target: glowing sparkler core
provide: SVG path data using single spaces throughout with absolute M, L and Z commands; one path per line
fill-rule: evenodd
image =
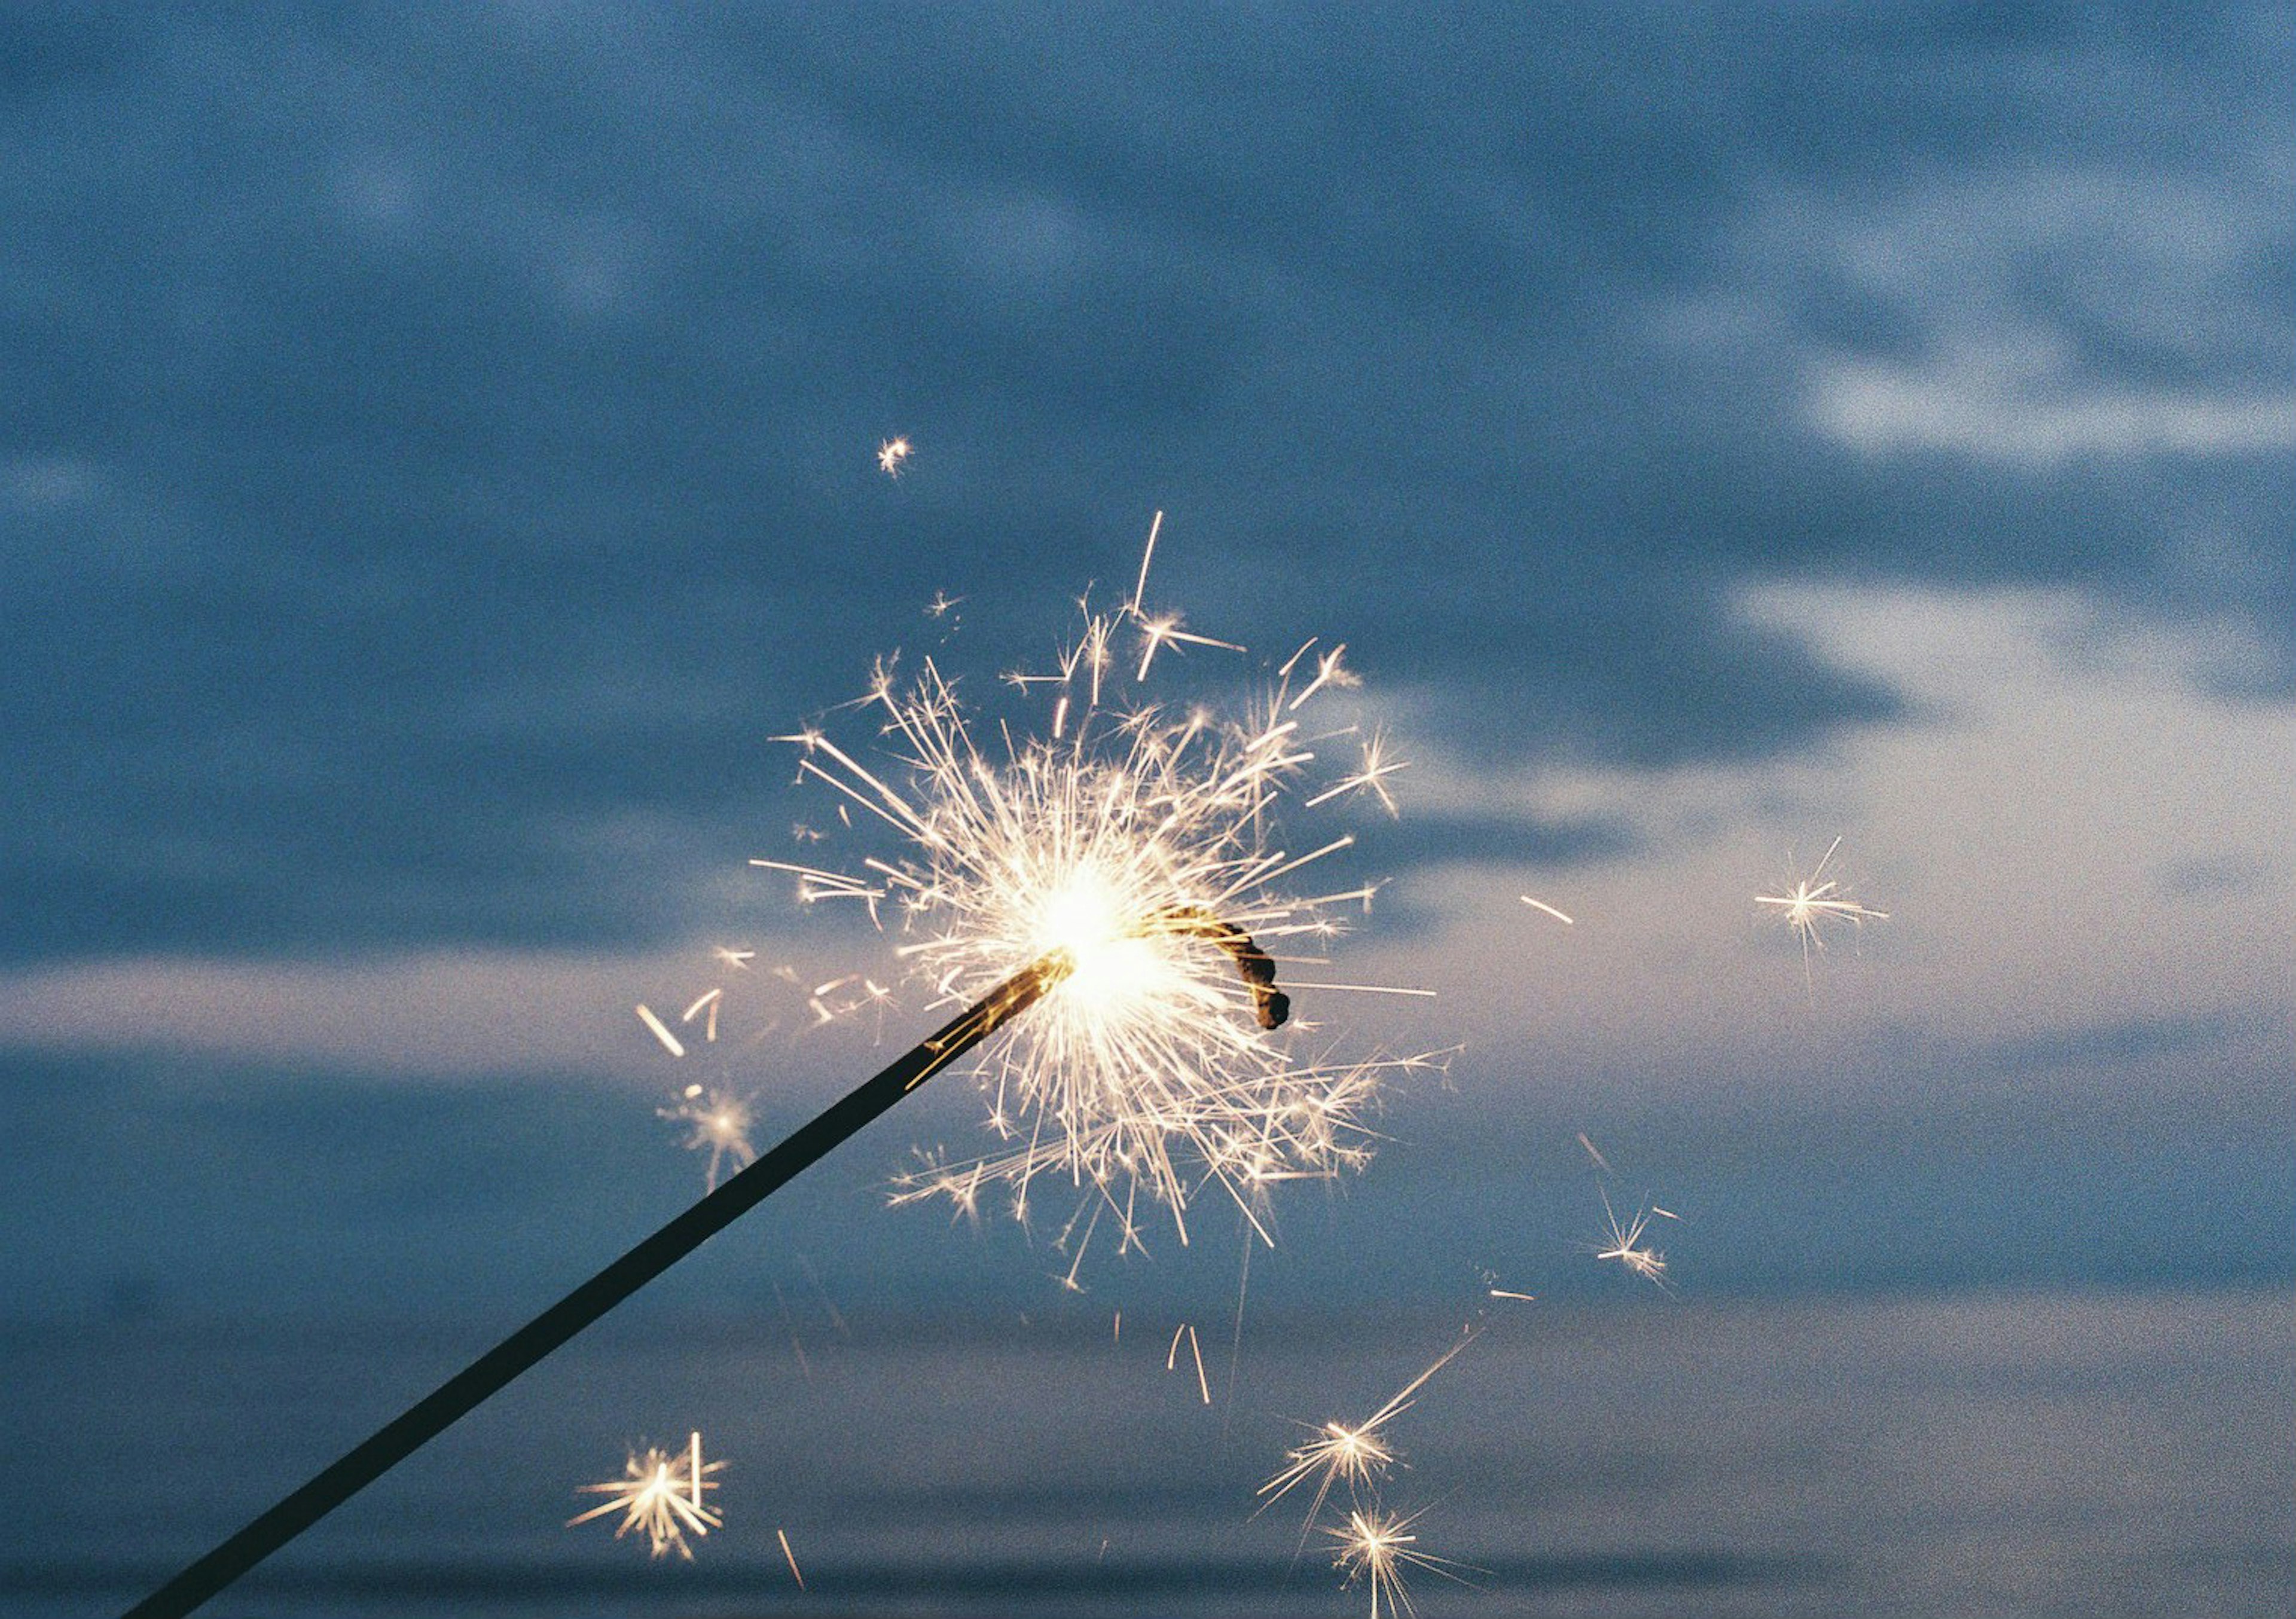
M 689 1530 L 697 1539 L 723 1524 L 722 1517 L 705 1504 L 703 1492 L 721 1487 L 709 1476 L 725 1468 L 725 1461 L 703 1464 L 700 1434 L 694 1432 L 685 1450 L 674 1455 L 654 1447 L 629 1456 L 622 1479 L 578 1486 L 578 1492 L 607 1495 L 605 1502 L 567 1521 L 570 1528 L 619 1510 L 626 1515 L 615 1533 L 618 1541 L 636 1527 L 645 1531 L 652 1558 L 659 1558 L 673 1549 L 689 1562 L 693 1553 L 685 1536 Z
M 941 1003 L 968 1001 L 1028 962 L 1057 955 L 1067 971 L 976 1069 L 1004 1149 L 961 1164 L 934 1163 L 898 1184 L 895 1202 L 944 1196 L 970 1210 L 984 1182 L 1003 1182 L 1023 1215 L 1034 1177 L 1056 1171 L 1117 1219 L 1124 1246 L 1136 1244 L 1139 1194 L 1168 1209 L 1185 1242 L 1186 1203 L 1206 1183 L 1220 1184 L 1257 1223 L 1256 1199 L 1275 1181 L 1333 1174 L 1369 1157 L 1364 1116 L 1385 1072 L 1432 1060 L 1300 1061 L 1271 1035 L 1290 1013 L 1265 944 L 1339 931 L 1321 907 L 1369 890 L 1292 900 L 1276 883 L 1353 842 L 1343 836 L 1300 856 L 1269 845 L 1277 802 L 1316 755 L 1296 711 L 1318 688 L 1348 683 L 1336 650 L 1317 662 L 1305 690 L 1292 691 L 1290 663 L 1251 724 L 1111 702 L 1128 667 L 1113 647 L 1126 624 L 1141 630 L 1144 669 L 1156 647 L 1180 640 L 1170 619 L 1145 615 L 1135 601 L 1113 615 L 1091 617 L 1054 673 L 1008 677 L 1024 695 L 1050 696 L 1049 733 L 983 754 L 955 687 L 929 658 L 906 683 L 882 666 L 865 705 L 878 713 L 899 768 L 873 770 L 816 730 L 789 738 L 806 749 L 801 769 L 902 835 L 898 856 L 865 860 L 863 876 L 760 860 L 800 876 L 801 899 L 858 899 L 877 917 L 892 905 L 908 938 L 898 949 Z M 1386 798 L 1376 746 L 1345 787 Z

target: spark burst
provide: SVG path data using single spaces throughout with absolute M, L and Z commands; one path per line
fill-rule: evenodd
M 619 1511 L 626 1515 L 614 1533 L 618 1541 L 635 1528 L 642 1528 L 648 1537 L 652 1557 L 658 1559 L 673 1549 L 686 1560 L 693 1561 L 693 1551 L 685 1537 L 689 1531 L 698 1539 L 723 1523 L 721 1516 L 705 1504 L 705 1492 L 721 1487 L 709 1476 L 726 1467 L 724 1460 L 704 1464 L 699 1431 L 692 1434 L 687 1450 L 674 1455 L 654 1447 L 629 1456 L 622 1479 L 578 1486 L 578 1493 L 608 1496 L 603 1503 L 568 1520 L 568 1528 Z
M 1650 1220 L 1655 1215 L 1672 1220 L 1679 1217 L 1652 1205 L 1645 1205 L 1622 1227 L 1604 1190 L 1601 1195 L 1610 1247 L 1597 1248 L 1594 1256 L 1599 1261 L 1616 1261 L 1632 1273 L 1664 1287 L 1667 1263 L 1664 1255 L 1642 1241 Z
M 658 1117 L 691 1126 L 685 1146 L 691 1150 L 709 1152 L 706 1175 L 709 1190 L 716 1190 L 725 1161 L 730 1157 L 737 1170 L 754 1161 L 757 1154 L 749 1134 L 754 1121 L 749 1099 L 698 1084 L 687 1085 L 676 1106 L 657 1109 Z
M 1798 936 L 1801 944 L 1806 980 L 1814 988 L 1812 964 L 1814 954 L 1825 949 L 1823 928 L 1841 921 L 1857 929 L 1867 921 L 1887 920 L 1888 913 L 1867 908 L 1852 898 L 1839 879 L 1829 879 L 1824 874 L 1842 840 L 1838 836 L 1809 877 L 1796 880 L 1783 895 L 1755 895 L 1755 904 L 1774 908 L 1780 920 Z
M 858 874 L 760 859 L 751 863 L 795 874 L 801 901 L 855 903 L 906 936 L 897 953 L 939 1004 L 965 1003 L 1031 962 L 1059 961 L 1061 979 L 975 1069 L 1000 1148 L 965 1161 L 934 1158 L 895 1184 L 896 1204 L 946 1197 L 969 1213 L 985 1185 L 1003 1185 L 1025 1220 L 1035 1178 L 1053 1173 L 1078 1189 L 1093 1210 L 1084 1242 L 1107 1214 L 1123 1250 L 1139 1245 L 1143 1202 L 1167 1210 L 1185 1244 L 1188 1203 L 1209 1184 L 1226 1191 L 1266 1240 L 1259 1207 L 1272 1185 L 1360 1167 L 1372 1150 L 1366 1118 L 1388 1075 L 1435 1063 L 1436 1055 L 1345 1061 L 1273 1036 L 1288 1011 L 1269 951 L 1302 940 L 1316 950 L 1342 930 L 1332 908 L 1371 899 L 1371 887 L 1294 898 L 1279 885 L 1354 842 L 1342 835 L 1296 856 L 1272 840 L 1278 804 L 1303 778 L 1325 736 L 1309 732 L 1297 710 L 1317 690 L 1352 683 L 1333 650 L 1300 686 L 1303 647 L 1242 724 L 1128 699 L 1119 691 L 1162 645 L 1219 646 L 1141 608 L 1148 560 L 1130 604 L 1086 618 L 1052 669 L 1006 676 L 1023 701 L 1050 705 L 1043 735 L 997 726 L 997 747 L 983 749 L 955 684 L 929 658 L 907 679 L 882 662 L 862 706 L 875 715 L 896 765 L 873 769 L 818 729 L 799 733 L 802 771 L 902 838 L 894 855 L 864 859 Z M 1341 788 L 1389 800 L 1377 743 Z M 1119 653 L 1128 633 L 1141 641 L 1137 659 Z M 1292 987 L 1381 991 L 1382 986 L 1318 984 Z
M 897 437 L 882 442 L 876 452 L 876 458 L 881 470 L 889 477 L 898 478 L 906 462 L 912 451 L 912 447 L 906 437 Z
M 1316 1485 L 1306 1517 L 1312 1525 L 1335 1486 L 1345 1485 L 1353 1506 L 1363 1506 L 1365 1494 L 1398 1463 L 1398 1455 L 1384 1432 L 1386 1426 L 1414 1404 L 1420 1390 L 1474 1339 L 1469 1333 L 1370 1416 L 1353 1426 L 1332 1420 L 1309 1429 L 1315 1437 L 1287 1453 L 1285 1467 L 1259 1488 L 1263 1512 L 1302 1484 L 1313 1478 Z
M 1332 1566 L 1346 1573 L 1346 1586 L 1366 1582 L 1371 1590 L 1373 1619 L 1379 1619 L 1382 1613 L 1414 1615 L 1403 1573 L 1407 1568 L 1425 1570 L 1466 1584 L 1453 1570 L 1465 1566 L 1420 1550 L 1414 1529 L 1424 1512 L 1405 1517 L 1375 1509 L 1351 1511 L 1346 1526 L 1324 1531 L 1336 1541 Z

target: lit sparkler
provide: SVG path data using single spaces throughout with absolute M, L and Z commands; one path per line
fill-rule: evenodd
M 1439 1055 L 1340 1062 L 1327 1053 L 1301 1059 L 1271 1035 L 1287 1013 L 1267 943 L 1335 935 L 1328 907 L 1371 890 L 1290 899 L 1275 885 L 1353 842 L 1342 836 L 1299 856 L 1269 844 L 1277 799 L 1316 755 L 1297 712 L 1317 690 L 1356 683 L 1335 647 L 1296 691 L 1292 677 L 1314 643 L 1292 656 L 1254 724 L 1103 707 L 1103 689 L 1119 677 L 1111 644 L 1124 623 L 1148 621 L 1136 607 L 1094 619 L 1054 675 L 1021 677 L 1020 689 L 1057 688 L 1049 737 L 983 756 L 961 715 L 954 689 L 931 664 L 906 689 L 883 672 L 871 693 L 908 772 L 906 793 L 817 732 L 805 734 L 803 770 L 842 793 L 839 822 L 873 814 L 908 840 L 900 858 L 865 860 L 866 878 L 760 860 L 798 873 L 807 900 L 894 901 L 911 940 L 901 950 L 942 1002 L 964 1004 L 950 1020 L 174 1576 L 132 1611 L 132 1619 L 181 1619 L 941 1071 L 986 1050 L 979 1074 L 1007 1150 L 911 1178 L 900 1199 L 947 1195 L 966 1208 L 984 1179 L 1005 1182 L 1021 1215 L 1033 1176 L 1058 1168 L 1100 1206 L 1131 1245 L 1139 1195 L 1167 1206 L 1185 1240 L 1185 1207 L 1193 1193 L 1216 1182 L 1266 1240 L 1255 1205 L 1276 1182 L 1333 1175 L 1369 1157 L 1368 1112 L 1387 1074 L 1435 1065 Z M 707 1526 L 698 1452 L 693 1487 L 676 1523 Z M 658 1015 L 640 1007 L 639 1018 L 675 1057 L 684 1045 Z
M 1801 944 L 1807 982 L 1811 982 L 1813 955 L 1825 948 L 1823 928 L 1844 921 L 1856 929 L 1870 920 L 1887 920 L 1888 913 L 1868 908 L 1853 899 L 1841 880 L 1824 875 L 1841 841 L 1838 836 L 1809 877 L 1796 880 L 1783 895 L 1755 895 L 1755 904 L 1775 908 L 1780 920 L 1798 936 Z
M 1292 940 L 1326 941 L 1341 930 L 1329 907 L 1370 890 L 1292 898 L 1279 885 L 1354 841 L 1341 835 L 1297 856 L 1272 842 L 1275 811 L 1316 756 L 1297 710 L 1318 689 L 1354 683 L 1334 648 L 1300 684 L 1310 648 L 1294 655 L 1248 724 L 1123 701 L 1118 688 L 1165 645 L 1226 646 L 1143 609 L 1147 560 L 1131 604 L 1092 616 L 1051 672 L 1007 677 L 1025 695 L 1050 700 L 1049 734 L 1029 740 L 1001 726 L 996 748 L 983 750 L 955 686 L 930 658 L 906 681 L 882 665 L 867 695 L 896 762 L 874 767 L 817 729 L 788 739 L 804 749 L 800 770 L 900 836 L 902 849 L 842 871 L 765 859 L 751 863 L 793 873 L 804 902 L 852 901 L 907 936 L 897 951 L 939 1003 L 963 1002 L 1026 963 L 1056 958 L 1066 971 L 976 1070 L 1002 1148 L 963 1162 L 934 1161 L 896 1183 L 896 1203 L 945 1196 L 969 1208 L 984 1183 L 1001 1183 L 1024 1218 L 1034 1178 L 1053 1172 L 1103 1205 L 1125 1248 L 1138 1245 L 1143 1202 L 1168 1209 L 1185 1243 L 1187 1204 L 1208 1183 L 1226 1190 L 1255 1224 L 1267 1187 L 1360 1166 L 1371 1151 L 1365 1117 L 1387 1074 L 1431 1063 L 1431 1057 L 1351 1061 L 1299 1054 L 1271 1034 L 1289 1013 L 1269 952 Z M 1392 807 L 1385 779 L 1398 770 L 1374 737 L 1358 770 L 1308 803 L 1360 789 Z M 1118 642 L 1136 631 L 1142 647 L 1136 662 L 1119 657 Z M 1382 991 L 1378 985 L 1315 985 L 1321 989 Z
M 674 1549 L 685 1560 L 693 1560 L 686 1533 L 700 1538 L 724 1522 L 720 1515 L 705 1504 L 705 1492 L 721 1487 L 709 1476 L 724 1468 L 724 1460 L 704 1464 L 698 1430 L 685 1451 L 675 1454 L 655 1448 L 630 1453 L 622 1479 L 578 1486 L 578 1492 L 608 1497 L 603 1503 L 568 1520 L 569 1528 L 620 1511 L 625 1517 L 614 1533 L 618 1541 L 634 1529 L 644 1530 L 653 1558 Z

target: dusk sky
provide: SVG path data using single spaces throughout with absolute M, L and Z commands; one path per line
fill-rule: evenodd
M 1000 671 L 1047 658 L 1086 592 L 1120 601 L 1161 511 L 1152 596 L 1244 653 L 1191 650 L 1174 692 L 1247 699 L 1309 634 L 1348 645 L 1347 713 L 1390 739 L 1401 818 L 1355 805 L 1345 879 L 1386 885 L 1338 956 L 1349 980 L 1433 988 L 1436 1000 L 1301 998 L 1302 1014 L 1367 1049 L 1458 1049 L 1447 1077 L 1398 1088 L 1380 1160 L 1341 1189 L 1293 1188 L 1256 1285 L 1292 1304 L 1470 1292 L 1481 1271 L 1569 1289 L 1599 1214 L 1579 1131 L 1687 1222 L 1670 1240 L 1685 1291 L 2296 1280 L 2296 29 L 2285 7 L 1797 6 L 654 9 L 537 3 L 475 8 L 11 7 L 0 20 L 0 1314 L 502 1307 L 578 1277 L 701 1190 L 701 1165 L 655 1112 L 687 1078 L 633 1015 L 718 983 L 720 944 L 817 978 L 898 970 L 893 944 L 749 866 L 831 813 L 778 737 L 862 691 L 879 654 L 930 652 L 988 703 Z M 978 1131 L 979 1100 L 944 1081 L 668 1286 L 753 1302 L 800 1250 L 855 1308 L 1054 1301 L 1046 1239 L 878 1206 L 911 1149 Z M 707 1077 L 754 1092 L 773 1137 L 937 1021 L 906 988 L 882 1022 L 815 1033 L 760 991 Z M 1805 962 L 1756 904 L 1841 840 L 1835 868 L 1886 918 Z M 1201 1263 L 1110 1266 L 1099 1296 L 1234 1290 L 1234 1231 Z M 898 479 L 874 456 L 897 433 L 915 446 Z

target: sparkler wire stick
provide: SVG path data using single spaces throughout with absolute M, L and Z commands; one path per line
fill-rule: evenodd
M 126 1619 L 176 1619 L 194 1610 L 755 1206 L 1040 999 L 1071 973 L 1072 961 L 1056 951 L 1010 977 L 944 1026 L 576 1288 L 128 1611 Z

